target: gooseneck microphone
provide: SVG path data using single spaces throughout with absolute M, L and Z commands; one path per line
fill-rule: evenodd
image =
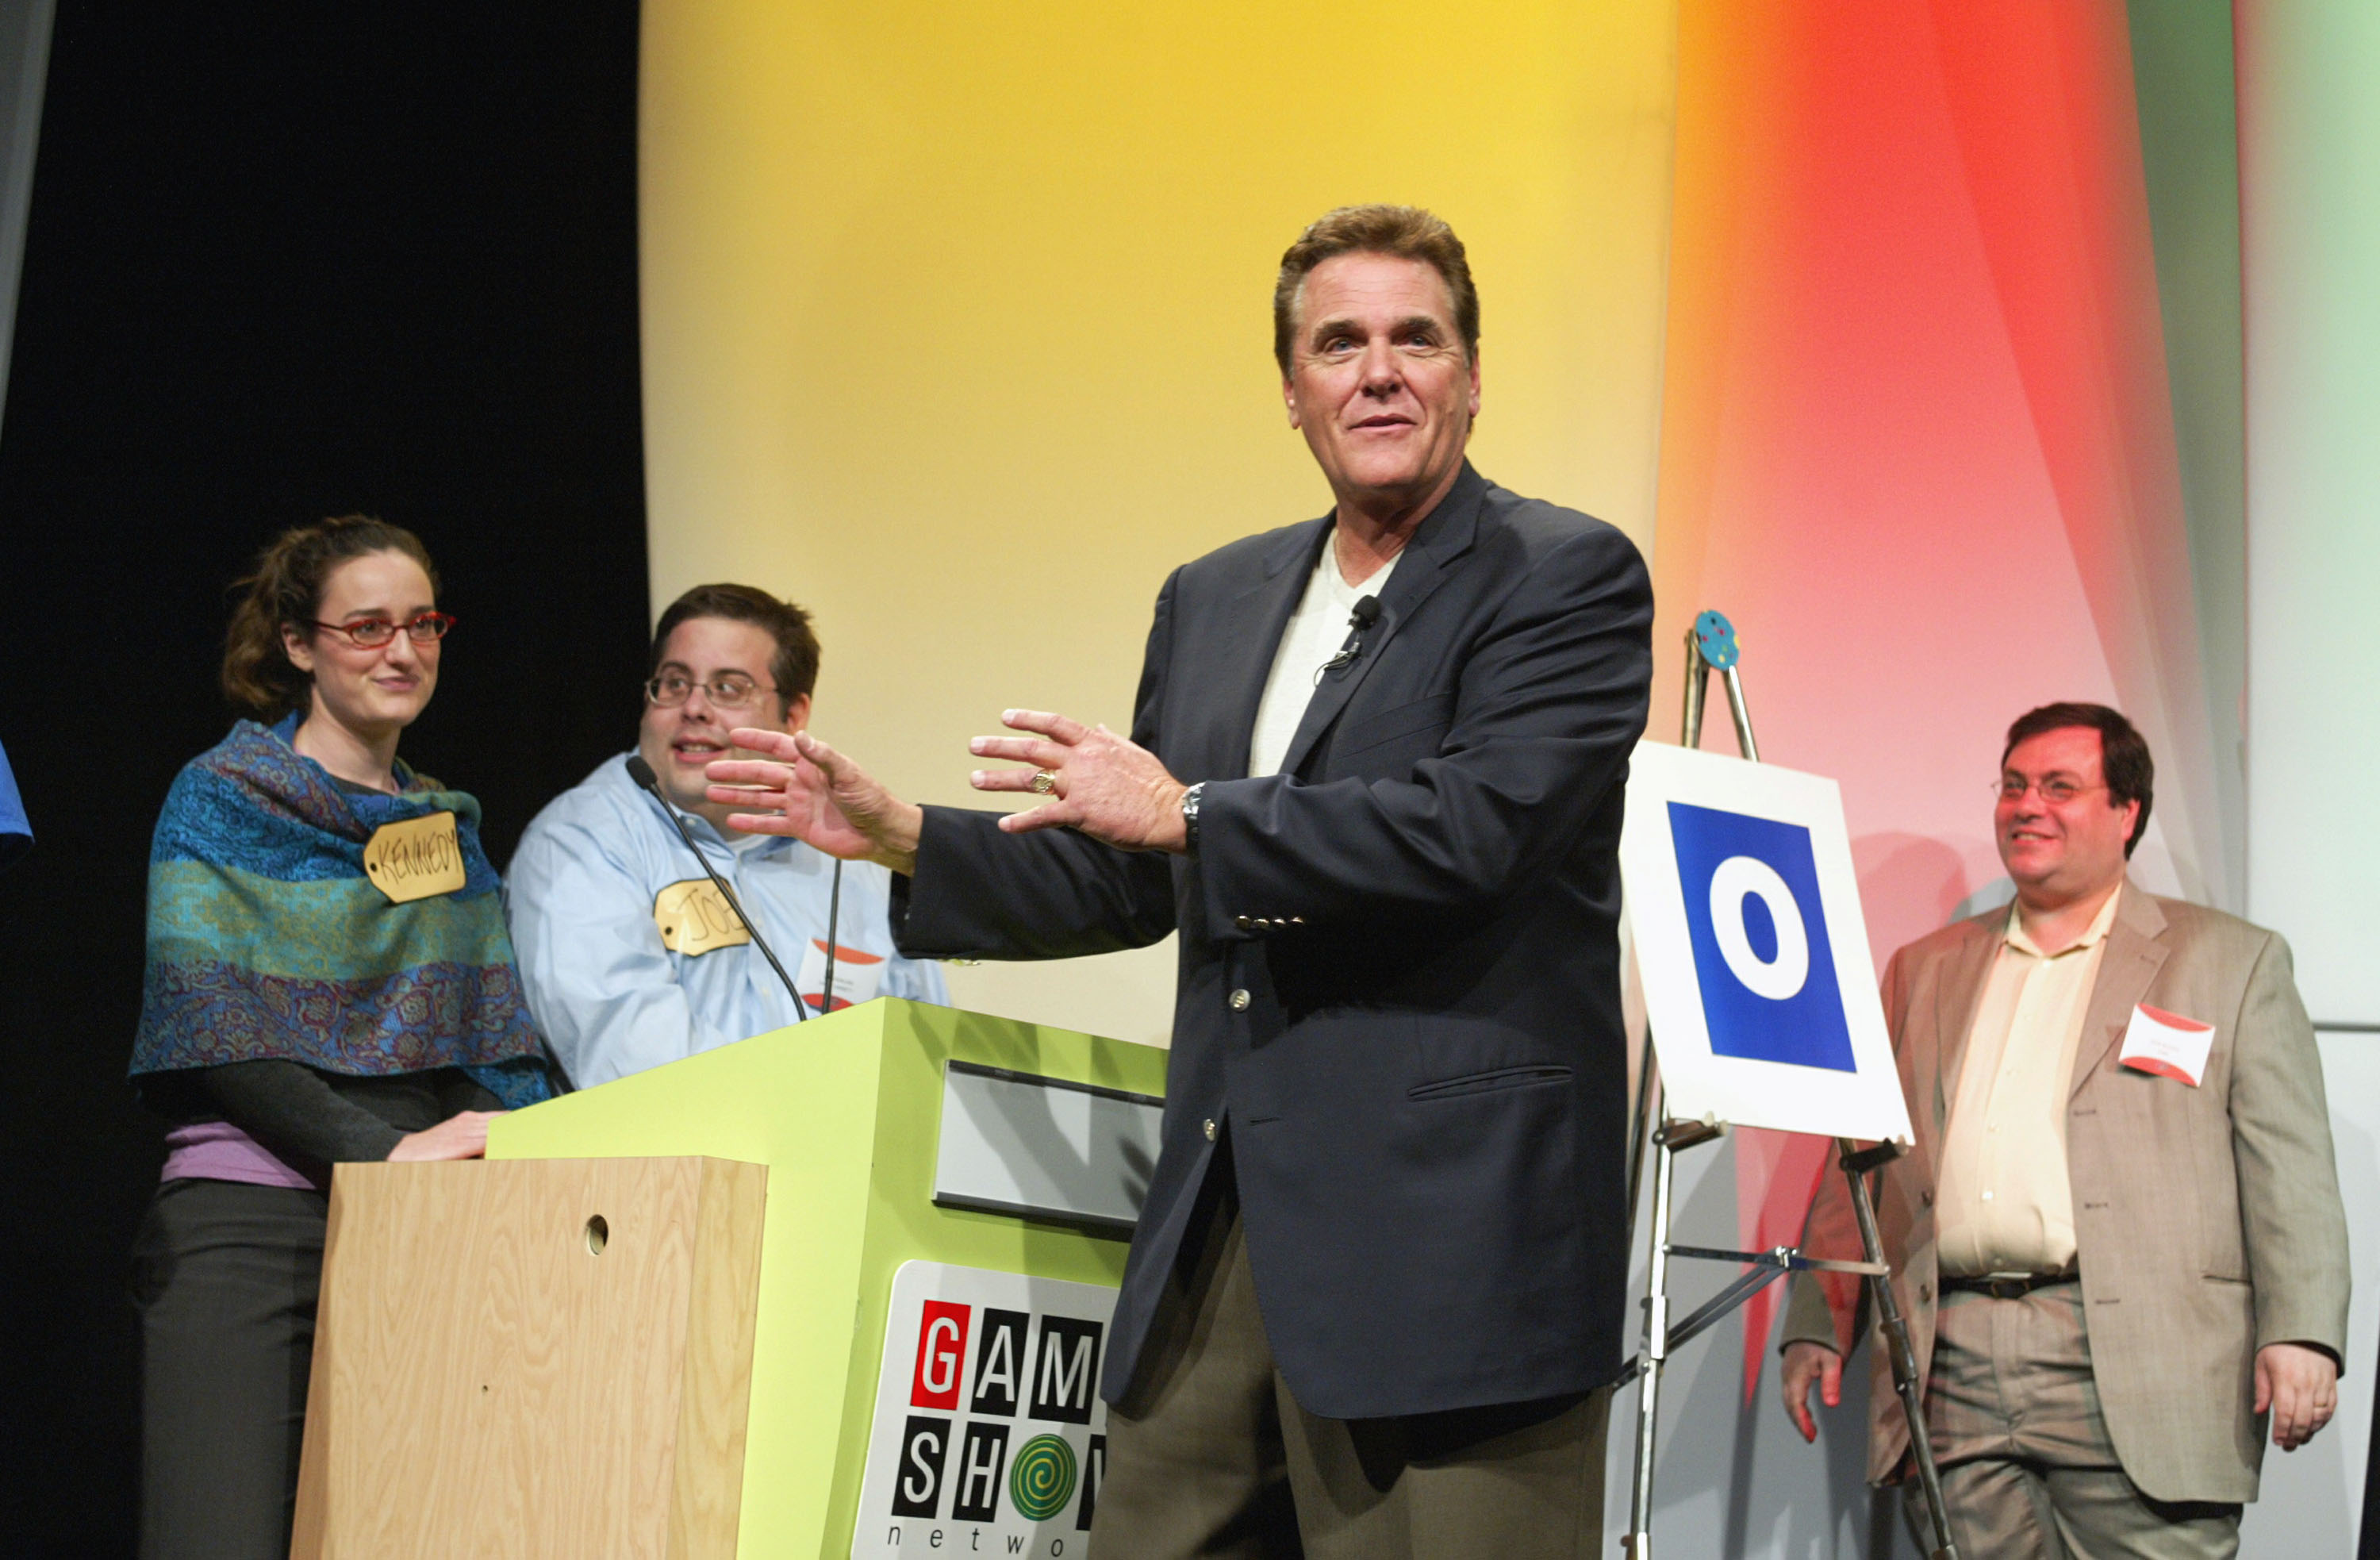
M 639 754 L 630 754 L 625 761 L 626 773 L 634 784 L 652 796 L 670 818 L 686 845 L 794 999 L 798 1021 L 806 1021 L 809 1015 L 795 983 L 742 907 L 733 890 L 711 865 L 690 833 L 679 810 L 660 791 L 656 772 Z
M 1354 603 L 1350 617 L 1350 634 L 1339 652 L 1320 668 L 1321 672 L 1339 671 L 1353 664 L 1361 655 L 1365 635 L 1381 615 L 1382 610 L 1378 595 L 1367 594 Z
M 830 913 L 826 944 L 821 1015 L 832 1015 L 835 999 L 834 981 L 837 944 L 840 888 L 844 861 L 838 857 L 833 862 L 831 888 Z

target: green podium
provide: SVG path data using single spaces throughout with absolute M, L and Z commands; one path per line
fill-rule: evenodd
M 888 997 L 502 1117 L 490 1133 L 490 1160 L 703 1156 L 766 1165 L 767 1180 L 736 1554 L 742 1557 L 974 1553 L 1081 1557 L 1102 1453 L 1095 1381 L 1105 1322 L 1153 1154 L 1168 1054 L 1162 1050 Z

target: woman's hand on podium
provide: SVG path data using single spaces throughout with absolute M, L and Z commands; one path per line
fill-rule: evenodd
M 873 860 L 905 875 L 914 873 L 922 810 L 893 797 L 859 766 L 807 731 L 793 733 L 738 727 L 729 738 L 739 749 L 771 754 L 775 760 L 721 760 L 707 765 L 710 800 L 739 809 L 727 819 L 728 827 L 747 833 L 791 835 L 834 858 Z
M 1806 1442 L 1815 1442 L 1817 1428 L 1808 1405 L 1808 1390 L 1814 1381 L 1818 1384 L 1821 1399 L 1829 1408 L 1840 1405 L 1842 1359 L 1835 1350 L 1808 1341 L 1795 1341 L 1785 1347 L 1779 1380 L 1786 1412 Z
M 449 1118 L 430 1128 L 405 1135 L 386 1157 L 392 1163 L 470 1160 L 484 1157 L 489 1124 L 504 1111 L 466 1111 Z

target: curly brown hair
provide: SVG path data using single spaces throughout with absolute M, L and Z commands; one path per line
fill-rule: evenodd
M 307 625 L 317 615 L 326 585 L 337 567 L 354 558 L 383 551 L 400 552 L 420 565 L 436 591 L 438 572 L 422 542 L 410 530 L 371 517 L 353 513 L 288 529 L 258 554 L 249 571 L 230 588 L 237 595 L 226 636 L 220 683 L 230 702 L 270 722 L 308 707 L 312 679 L 289 661 L 283 639 L 284 625 Z

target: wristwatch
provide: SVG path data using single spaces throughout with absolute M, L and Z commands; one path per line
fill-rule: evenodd
M 1206 782 L 1201 782 L 1188 786 L 1182 797 L 1180 807 L 1184 827 L 1185 852 L 1196 852 L 1198 847 L 1200 833 L 1200 806 Z

